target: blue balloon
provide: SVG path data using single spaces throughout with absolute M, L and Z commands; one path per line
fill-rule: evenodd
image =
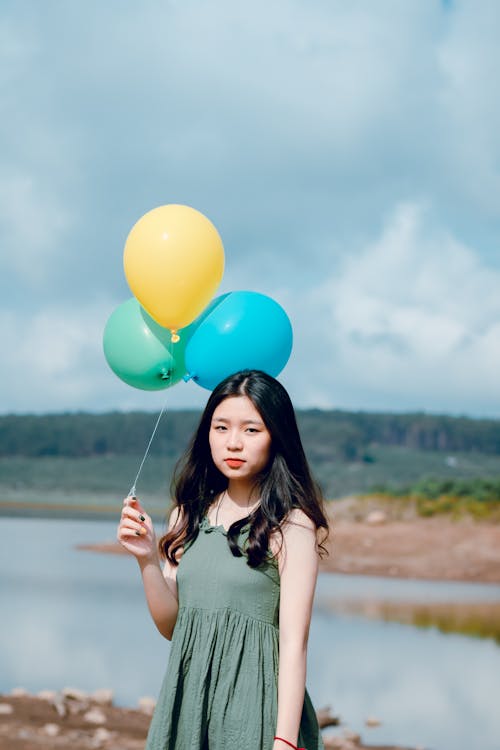
M 226 377 L 242 369 L 259 369 L 275 377 L 281 372 L 290 357 L 293 341 L 292 325 L 284 309 L 273 299 L 260 293 L 249 291 L 236 291 L 217 297 L 193 324 L 194 331 L 186 346 L 185 358 L 187 373 L 185 380 L 193 379 L 198 385 L 211 390 Z

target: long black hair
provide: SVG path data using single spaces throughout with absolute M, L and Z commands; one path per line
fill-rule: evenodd
M 244 555 L 237 542 L 240 530 L 249 522 L 251 523 L 246 553 L 250 567 L 258 567 L 268 555 L 270 534 L 277 529 L 281 533 L 281 524 L 292 508 L 300 508 L 314 522 L 316 529 L 324 528 L 327 534 L 319 546 L 319 555 L 328 551 L 322 545 L 327 538 L 329 529 L 322 492 L 312 477 L 302 444 L 292 403 L 286 389 L 274 378 L 259 370 L 244 370 L 228 377 L 214 389 L 207 403 L 196 431 L 187 450 L 176 466 L 171 488 L 174 505 L 179 507 L 181 522 L 159 540 L 160 553 L 174 564 L 178 564 L 175 554 L 177 550 L 195 538 L 198 534 L 200 521 L 214 501 L 215 496 L 227 488 L 228 480 L 217 468 L 212 459 L 209 443 L 209 433 L 214 411 L 224 399 L 237 396 L 247 396 L 259 413 L 271 436 L 271 450 L 267 468 L 255 479 L 260 494 L 260 503 L 251 514 L 233 523 L 227 533 L 228 544 L 234 556 Z

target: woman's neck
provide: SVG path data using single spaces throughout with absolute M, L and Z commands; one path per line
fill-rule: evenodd
M 252 483 L 241 480 L 230 480 L 226 492 L 226 497 L 235 505 L 243 509 L 247 508 L 258 501 L 259 497 L 259 489 Z

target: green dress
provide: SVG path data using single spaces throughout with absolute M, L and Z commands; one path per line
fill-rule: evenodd
M 246 556 L 233 557 L 227 542 L 227 533 L 222 526 L 211 526 L 207 518 L 203 516 L 198 536 L 185 546 L 177 571 L 179 610 L 173 634 L 168 665 L 148 734 L 146 750 L 272 750 L 277 718 L 280 578 L 277 561 L 270 556 L 258 569 L 246 565 Z M 325 750 L 313 705 L 306 688 L 298 744 L 308 750 Z M 239 545 L 244 550 L 250 526 L 249 522 L 240 532 Z

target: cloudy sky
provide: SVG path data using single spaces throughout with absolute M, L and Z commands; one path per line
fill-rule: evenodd
M 118 409 L 199 406 L 209 393 L 191 382 L 154 394 L 127 387 L 109 370 L 102 354 L 102 332 L 110 312 L 131 296 L 122 269 L 123 246 L 130 228 L 147 211 L 161 204 L 186 203 L 203 212 L 215 223 L 225 245 L 226 269 L 220 292 L 249 288 L 272 296 L 286 308 L 294 328 L 294 352 L 281 378 L 298 406 L 400 411 L 409 410 L 500 416 L 500 49 L 500 4 L 494 0 L 334 0 L 237 3 L 232 0 L 88 0 L 80 2 L 4 0 L 0 13 L 1 157 L 0 183 L 1 413 Z

